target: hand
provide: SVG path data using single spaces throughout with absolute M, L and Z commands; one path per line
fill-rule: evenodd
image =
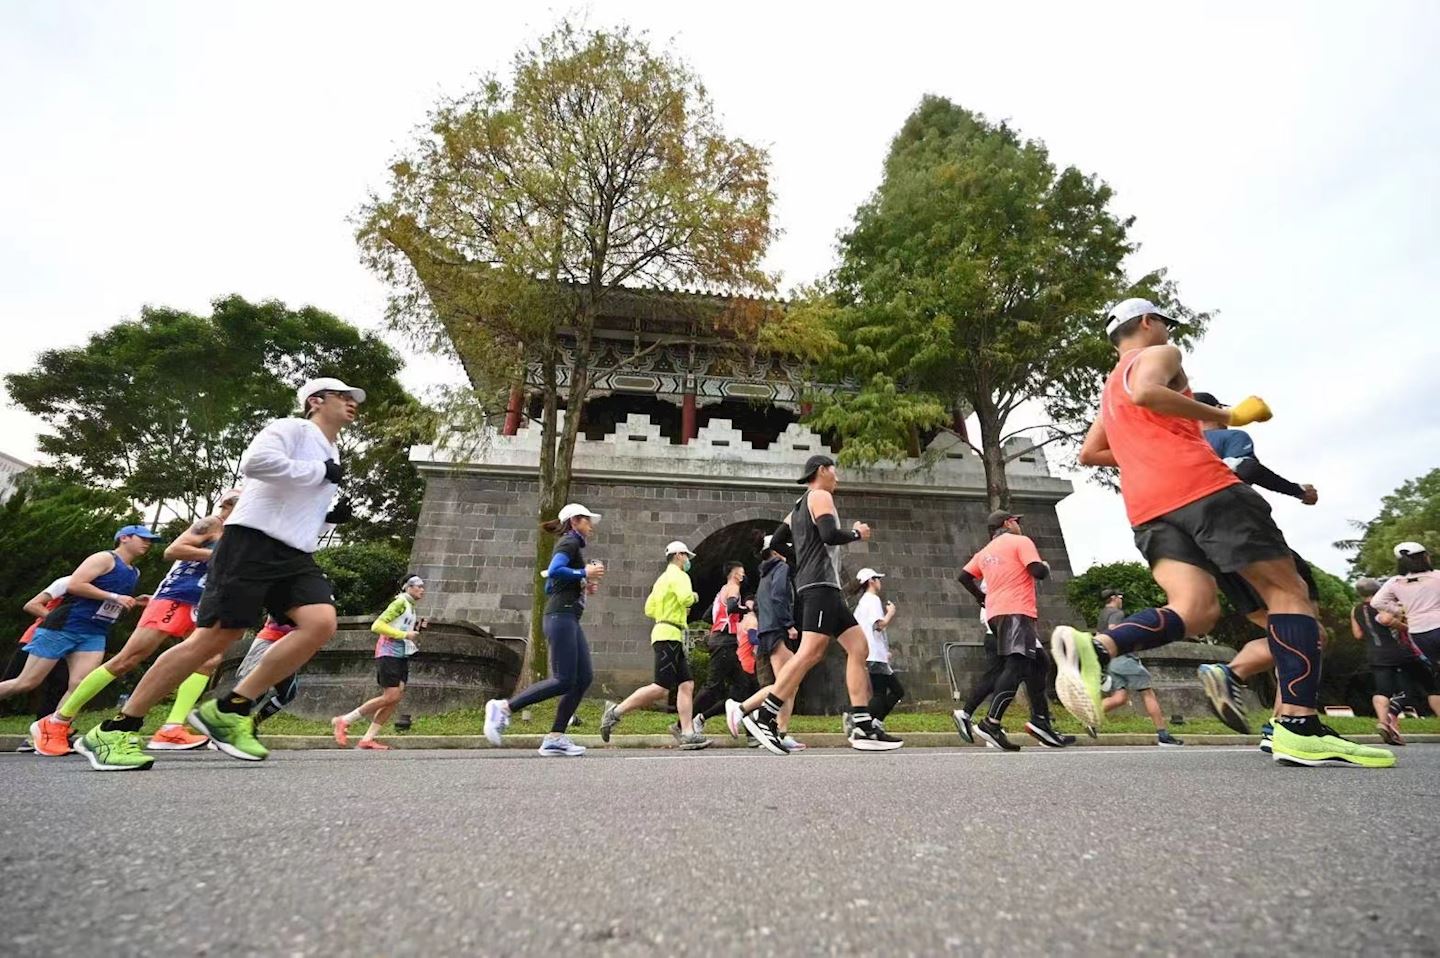
M 1255 396 L 1250 396 L 1240 402 L 1229 410 L 1230 420 L 1230 426 L 1237 427 L 1257 422 L 1267 422 L 1273 417 L 1273 413 L 1263 399 Z
M 428 621 L 428 617 L 422 617 L 418 622 L 417 629 L 421 631 L 428 629 L 429 622 Z
M 347 523 L 354 518 L 353 506 L 349 498 L 343 498 L 336 502 L 324 519 L 328 523 L 337 525 Z
M 886 612 L 887 616 L 894 616 L 896 609 L 896 605 L 891 601 L 886 603 Z
M 858 534 L 861 540 L 868 540 L 871 536 L 871 529 L 869 525 L 860 521 L 856 521 L 851 528 Z
M 417 630 L 412 630 L 407 632 L 405 638 L 410 641 L 416 641 L 420 636 L 420 632 Z
M 145 607 L 152 600 L 153 596 L 150 594 L 143 594 L 134 598 L 134 607 Z
M 1318 501 L 1318 493 L 1313 485 L 1307 484 L 1302 485 L 1303 494 L 1301 498 L 1302 503 L 1306 505 L 1315 505 Z
M 335 461 L 326 459 L 324 463 L 325 471 L 325 480 L 338 486 L 342 484 L 345 476 L 345 471 L 343 466 Z
M 796 629 L 792 626 L 787 629 L 787 635 L 789 640 L 795 640 L 798 638 L 799 634 Z
M 604 577 L 606 570 L 604 564 L 595 559 L 587 563 L 586 572 L 586 578 L 591 581 L 598 583 Z
M 116 594 L 112 594 L 111 599 L 126 610 L 130 610 L 136 607 L 137 601 L 136 597 Z

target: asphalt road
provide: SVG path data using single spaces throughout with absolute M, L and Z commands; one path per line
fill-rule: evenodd
M 0 755 L 0 955 L 374 955 L 1069 954 L 1440 955 L 1439 746 L 1417 745 L 1390 771 L 1280 768 L 1252 750 L 1120 748 L 1010 754 L 974 749 L 923 749 L 887 754 L 817 751 L 782 758 L 752 753 L 598 752 L 577 760 L 543 759 L 527 751 L 281 752 L 255 766 L 208 753 L 164 757 L 150 773 L 96 774 L 82 760 Z

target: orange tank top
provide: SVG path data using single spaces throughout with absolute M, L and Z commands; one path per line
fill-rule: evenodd
M 1120 469 L 1121 492 L 1132 528 L 1240 482 L 1232 470 L 1220 460 L 1203 435 L 1199 421 L 1158 414 L 1133 403 L 1128 377 L 1140 350 L 1124 354 L 1106 382 L 1102 395 L 1101 410 L 1106 436 Z M 1183 394 L 1194 398 L 1188 387 Z

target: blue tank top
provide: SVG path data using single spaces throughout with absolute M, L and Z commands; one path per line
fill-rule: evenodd
M 43 629 L 91 634 L 104 634 L 111 628 L 125 610 L 120 604 L 113 601 L 78 597 L 68 593 L 61 604 L 49 613 L 41 625 Z M 91 583 L 95 588 L 119 595 L 133 595 L 139 580 L 139 571 L 122 560 L 115 551 L 110 551 L 115 564 L 111 570 L 95 578 Z
M 198 604 L 204 588 L 209 562 L 204 560 L 179 560 L 174 563 L 156 591 L 155 596 L 156 600 L 171 600 L 192 605 Z

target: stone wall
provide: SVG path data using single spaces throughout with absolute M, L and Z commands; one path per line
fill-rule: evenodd
M 574 482 L 571 498 L 605 515 L 587 553 L 609 564 L 601 593 L 592 598 L 584 620 L 598 672 L 594 694 L 617 695 L 649 680 L 651 664 L 643 602 L 662 565 L 665 543 L 678 538 L 703 551 L 706 537 L 731 525 L 752 520 L 780 521 L 798 495 L 795 485 L 743 486 L 656 478 L 648 481 L 588 477 Z M 900 612 L 889 632 L 896 667 L 913 701 L 950 699 L 941 648 L 948 640 L 980 644 L 981 630 L 974 602 L 955 580 L 961 566 L 987 539 L 983 499 L 939 494 L 933 489 L 848 489 L 843 481 L 836 497 L 844 523 L 861 518 L 875 528 L 873 540 L 844 548 L 842 572 L 849 577 L 866 564 L 885 572 L 888 595 Z M 529 478 L 430 467 L 411 566 L 428 580 L 427 613 L 435 618 L 475 620 L 499 635 L 527 633 L 535 531 L 535 482 Z M 1040 584 L 1042 627 L 1069 620 L 1062 590 L 1071 572 L 1052 497 L 1028 500 L 1016 496 L 1013 507 L 1026 515 L 1026 530 L 1053 568 L 1052 578 Z

